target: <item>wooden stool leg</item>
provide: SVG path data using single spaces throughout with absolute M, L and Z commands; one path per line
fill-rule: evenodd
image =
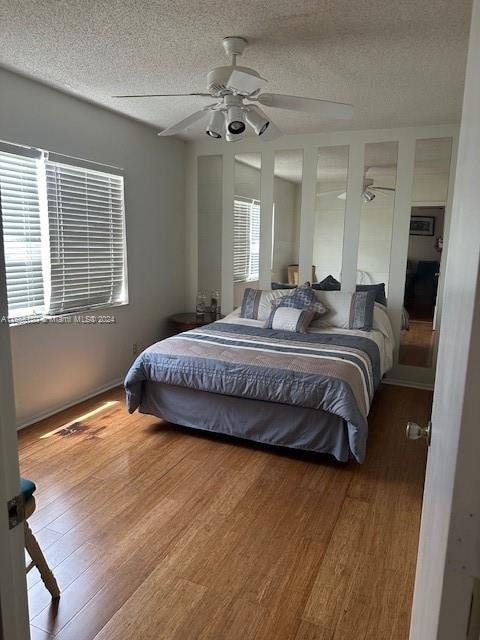
M 43 582 L 50 593 L 53 599 L 60 598 L 60 591 L 56 580 L 46 561 L 41 549 L 26 520 L 24 521 L 25 539 L 25 546 L 34 564 L 38 569 Z

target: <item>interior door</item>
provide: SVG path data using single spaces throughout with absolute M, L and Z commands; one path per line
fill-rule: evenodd
M 10 530 L 7 504 L 8 500 L 19 493 L 19 479 L 18 456 L 15 422 L 15 412 L 12 377 L 12 369 L 8 321 L 5 321 L 7 314 L 7 301 L 1 221 L 0 214 L 0 638 L 7 640 L 23 640 L 29 638 L 25 567 L 23 526 L 20 524 Z
M 473 13 L 450 233 L 449 250 L 446 263 L 444 296 L 432 417 L 432 435 L 428 458 L 410 636 L 410 640 L 448 640 L 479 637 L 480 629 L 472 627 L 478 623 L 478 580 L 480 572 L 480 493 L 480 468 L 478 457 L 480 449 L 479 410 L 480 368 L 478 361 L 480 354 L 480 217 L 479 213 L 480 191 L 480 77 L 478 73 L 480 62 L 480 0 L 474 0 Z

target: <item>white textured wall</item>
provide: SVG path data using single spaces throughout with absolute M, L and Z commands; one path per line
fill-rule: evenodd
M 110 310 L 117 322 L 108 326 L 43 324 L 12 327 L 11 334 L 17 419 L 19 425 L 93 393 L 123 378 L 132 359 L 132 342 L 143 348 L 166 334 L 168 315 L 183 310 L 185 285 L 184 274 L 185 229 L 184 224 L 184 143 L 171 139 L 158 139 L 153 129 L 4 70 L 0 70 L 0 139 L 35 146 L 124 168 L 128 263 L 129 305 Z

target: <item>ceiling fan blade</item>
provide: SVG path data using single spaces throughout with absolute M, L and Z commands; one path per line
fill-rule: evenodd
M 269 124 L 265 132 L 261 136 L 261 140 L 264 141 L 274 140 L 284 135 L 280 128 L 273 122 L 269 119 Z
M 255 99 L 261 104 L 268 107 L 272 107 L 318 114 L 325 117 L 340 119 L 351 119 L 353 115 L 353 106 L 348 104 L 328 101 L 318 99 L 278 94 L 265 93 L 260 95 Z
M 234 69 L 225 85 L 227 89 L 234 91 L 242 95 L 247 95 L 249 96 L 263 89 L 267 85 L 267 80 L 249 73 L 246 73 L 238 69 Z
M 140 98 L 161 97 L 177 97 L 192 96 L 211 97 L 211 95 L 207 93 L 172 93 L 170 94 L 149 94 L 127 95 L 115 95 L 110 97 L 115 98 Z
M 162 136 L 169 136 L 177 134 L 188 128 L 191 125 L 205 117 L 210 107 L 205 108 L 195 112 L 186 118 L 180 121 L 174 125 L 158 133 L 157 135 Z
M 386 187 L 372 186 L 368 188 L 372 189 L 370 190 L 386 191 L 391 192 L 395 192 L 396 189 L 394 188 Z

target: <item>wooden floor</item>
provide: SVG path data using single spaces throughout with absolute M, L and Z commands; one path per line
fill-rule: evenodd
M 411 320 L 409 330 L 402 330 L 400 338 L 399 361 L 400 364 L 429 368 L 433 366 L 433 358 L 435 331 L 433 329 L 433 321 Z
M 251 640 L 402 640 L 407 639 L 417 545 L 426 447 L 420 442 L 404 441 L 405 421 L 428 422 L 431 394 L 425 391 L 387 386 L 378 393 L 370 417 L 370 433 L 366 463 L 341 465 L 319 456 L 298 455 L 210 437 L 170 426 L 152 417 L 126 414 L 121 390 L 112 391 L 20 432 L 19 441 L 22 473 L 37 482 L 37 510 L 30 522 L 63 591 L 58 605 L 52 604 L 35 570 L 28 574 L 32 640 L 54 637 L 63 640 Z

